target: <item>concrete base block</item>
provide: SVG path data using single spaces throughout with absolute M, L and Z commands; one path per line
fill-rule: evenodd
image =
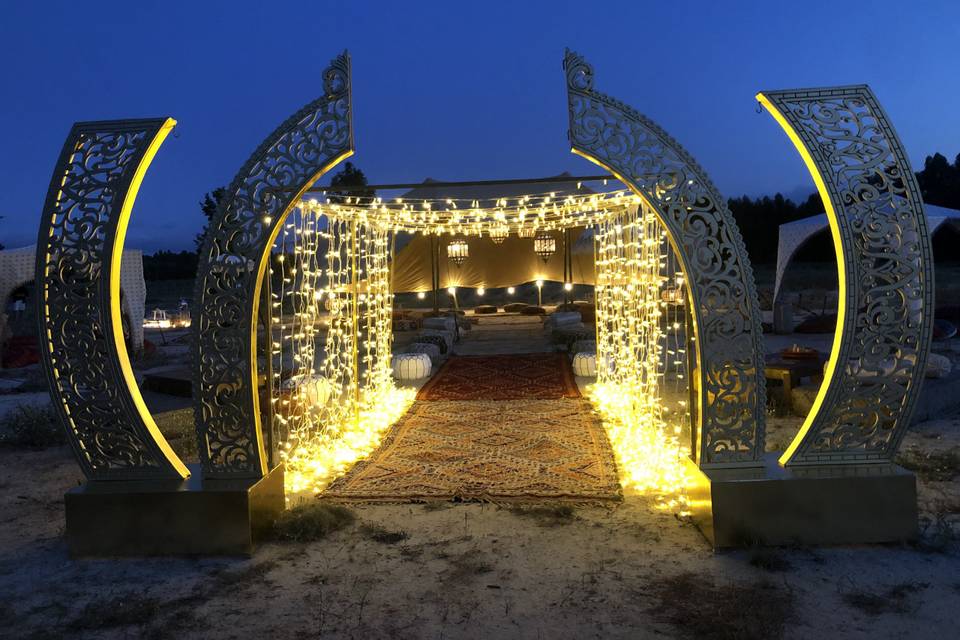
M 897 542 L 915 538 L 919 534 L 915 476 L 901 467 L 891 464 L 781 468 L 774 453 L 764 458 L 763 467 L 702 471 L 689 461 L 689 476 L 695 479 L 689 494 L 693 520 L 715 549 L 756 545 L 822 545 Z
M 69 550 L 72 556 L 220 555 L 251 555 L 255 543 L 285 508 L 284 471 L 281 464 L 260 480 L 204 480 L 199 466 L 191 465 L 189 478 L 179 482 L 133 481 L 112 481 L 91 482 L 71 490 L 65 496 L 66 518 L 66 536 Z

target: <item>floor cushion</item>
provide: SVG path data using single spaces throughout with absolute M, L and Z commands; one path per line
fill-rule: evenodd
M 420 333 L 421 336 L 440 336 L 446 341 L 448 350 L 452 350 L 454 344 L 456 340 L 456 335 L 454 331 L 450 330 L 427 329 L 423 329 Z
M 394 377 L 401 381 L 422 379 L 430 375 L 432 368 L 430 356 L 425 353 L 402 353 L 394 356 L 392 360 L 392 368 Z
M 452 317 L 432 317 L 430 318 L 425 318 L 422 322 L 422 326 L 424 329 L 428 329 L 448 331 L 452 333 L 456 332 L 456 320 Z
M 575 355 L 573 361 L 573 369 L 575 376 L 582 377 L 596 377 L 596 354 L 591 352 L 580 352 Z
M 427 354 L 430 358 L 432 363 L 436 364 L 440 360 L 441 356 L 440 348 L 437 344 L 425 343 L 413 343 L 407 346 L 406 353 L 422 353 Z
M 952 369 L 952 363 L 948 357 L 940 354 L 930 353 L 927 359 L 925 375 L 928 378 L 941 378 L 947 376 Z
M 545 315 L 546 313 L 545 309 L 539 306 L 531 305 L 525 305 L 523 309 L 519 312 L 523 315 Z
M 811 315 L 798 325 L 794 330 L 795 333 L 810 334 L 833 333 L 837 322 L 837 314 L 825 314 L 823 315 Z
M 526 303 L 519 302 L 515 302 L 504 305 L 504 311 L 508 313 L 518 313 L 528 306 Z
M 441 355 L 447 354 L 448 350 L 447 341 L 443 336 L 435 335 L 422 335 L 422 334 L 414 338 L 413 343 L 427 343 L 436 345 L 440 351 Z
M 596 353 L 596 340 L 590 339 L 579 339 L 572 344 L 570 348 L 571 353 L 589 352 Z
M 941 319 L 935 319 L 933 329 L 933 340 L 949 340 L 957 335 L 957 327 L 949 321 Z
M 579 311 L 567 311 L 565 312 L 556 312 L 548 316 L 545 320 L 545 324 L 554 327 L 558 327 L 581 324 L 582 319 Z
M 474 310 L 474 314 L 493 314 L 497 313 L 498 309 L 495 305 L 478 305 Z

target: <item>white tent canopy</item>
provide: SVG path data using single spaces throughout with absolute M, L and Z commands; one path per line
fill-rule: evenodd
M 774 300 L 778 299 L 783 278 L 788 265 L 798 250 L 813 236 L 829 228 L 828 218 L 825 213 L 783 224 L 779 226 L 777 262 L 774 292 Z M 931 236 L 940 226 L 949 221 L 960 222 L 960 211 L 932 205 L 925 205 L 929 232 Z
M 123 310 L 129 318 L 131 343 L 134 349 L 139 351 L 143 345 L 143 322 L 145 310 L 146 289 L 143 272 L 142 252 L 138 250 L 124 250 L 121 263 L 121 291 L 123 295 Z M 36 261 L 36 245 L 0 251 L 0 304 L 5 304 L 9 296 L 19 287 L 34 282 Z

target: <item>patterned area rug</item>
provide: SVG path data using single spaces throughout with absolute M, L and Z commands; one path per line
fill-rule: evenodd
M 534 353 L 524 354 L 473 356 L 452 356 L 440 369 L 419 391 L 417 400 L 500 400 L 578 398 L 580 394 L 575 381 L 569 360 L 561 353 Z
M 415 402 L 406 416 L 395 425 L 377 451 L 328 487 L 321 497 L 346 502 L 386 501 L 391 502 L 461 499 L 500 502 L 535 502 L 546 498 L 581 503 L 608 503 L 622 498 L 613 453 L 601 423 L 583 399 L 554 400 Z

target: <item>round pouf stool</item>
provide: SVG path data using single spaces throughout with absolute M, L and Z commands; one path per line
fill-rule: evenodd
M 402 353 L 394 356 L 392 360 L 392 368 L 394 377 L 401 381 L 414 380 L 424 378 L 430 375 L 432 368 L 430 357 L 425 353 Z
M 596 377 L 596 354 L 589 352 L 580 352 L 575 355 L 573 359 L 573 369 L 575 376 L 582 377 Z
M 438 345 L 430 343 L 412 343 L 406 348 L 406 353 L 422 353 L 427 355 L 431 358 L 431 363 L 436 363 L 440 360 L 441 354 L 440 348 Z

